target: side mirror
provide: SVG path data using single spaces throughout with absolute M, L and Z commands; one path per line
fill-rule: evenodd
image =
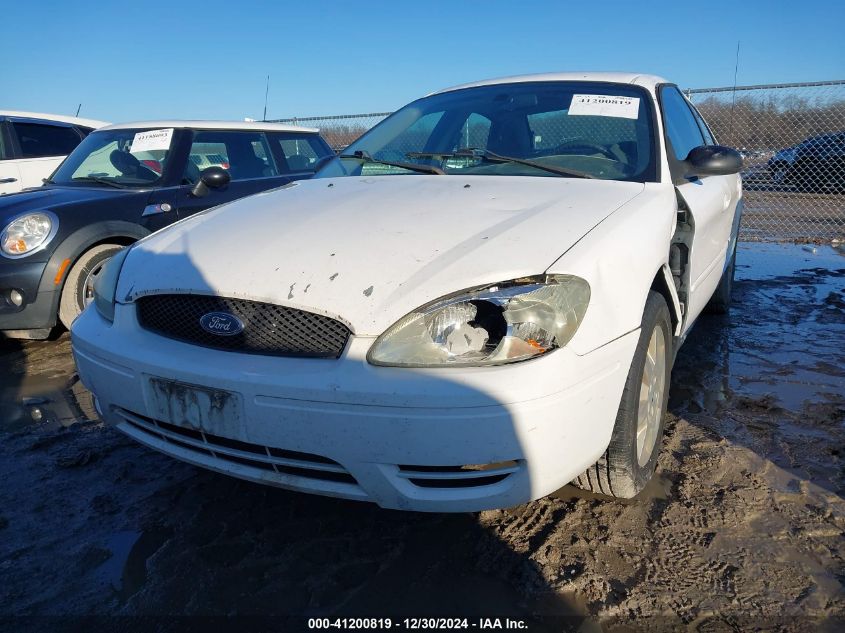
M 231 177 L 228 171 L 218 166 L 213 166 L 205 169 L 200 173 L 200 178 L 192 190 L 191 195 L 195 197 L 203 197 L 208 195 L 210 189 L 217 189 L 225 186 L 230 182 Z
M 729 175 L 740 172 L 743 166 L 743 159 L 739 152 L 731 148 L 717 145 L 703 145 L 691 150 L 685 161 L 688 167 L 687 176 Z

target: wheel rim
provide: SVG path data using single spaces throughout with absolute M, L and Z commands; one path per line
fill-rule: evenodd
M 640 392 L 637 422 L 637 458 L 640 466 L 644 466 L 650 459 L 654 450 L 662 415 L 662 408 L 666 383 L 666 346 L 664 332 L 661 326 L 657 324 L 652 332 L 646 352 Z
M 94 284 L 103 267 L 107 260 L 97 264 L 88 272 L 82 289 L 81 306 L 83 309 L 89 305 L 93 301 L 94 293 Z

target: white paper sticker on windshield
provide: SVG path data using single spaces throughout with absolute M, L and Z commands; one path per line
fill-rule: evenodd
M 577 94 L 572 96 L 572 101 L 568 113 L 570 115 L 584 115 L 601 116 L 634 119 L 638 118 L 640 99 L 632 97 L 600 95 Z
M 173 133 L 173 128 L 166 128 L 168 129 L 150 130 L 136 133 L 133 138 L 130 153 L 134 154 L 147 151 L 156 150 L 168 150 L 170 146 Z

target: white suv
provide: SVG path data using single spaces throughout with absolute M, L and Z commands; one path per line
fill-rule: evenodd
M 25 188 L 41 186 L 43 179 L 49 177 L 59 164 L 91 131 L 108 124 L 100 121 L 59 115 L 0 110 L 0 194 L 14 193 Z
M 549 494 L 570 481 L 615 497 L 633 497 L 656 470 L 674 353 L 706 305 L 724 312 L 729 299 L 742 193 L 738 152 L 715 144 L 711 132 L 677 87 L 657 77 L 618 73 L 570 73 L 508 78 L 453 88 L 415 101 L 384 120 L 326 165 L 314 178 L 211 209 L 156 233 L 115 255 L 96 282 L 94 304 L 72 326 L 73 348 L 82 381 L 95 394 L 102 416 L 134 439 L 174 457 L 238 477 L 297 490 L 375 502 L 389 508 L 434 511 L 467 511 L 514 505 Z

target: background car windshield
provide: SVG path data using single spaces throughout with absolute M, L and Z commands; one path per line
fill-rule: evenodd
M 529 166 L 491 161 L 480 156 L 448 156 L 453 153 L 472 148 L 589 174 L 602 179 L 654 181 L 656 175 L 651 100 L 645 91 L 629 85 L 579 82 L 529 82 L 486 86 L 453 91 L 424 98 L 412 103 L 393 114 L 343 151 L 344 156 L 361 150 L 377 161 L 413 163 L 440 167 L 446 174 L 532 176 L 557 176 Z M 407 174 L 415 172 L 362 159 L 339 158 L 318 173 L 318 177 Z M 414 153 L 430 154 L 421 158 Z
M 63 184 L 89 184 L 98 180 L 110 182 L 125 186 L 147 186 L 156 184 L 161 178 L 168 157 L 171 151 L 172 137 L 166 149 L 145 149 L 141 151 L 133 151 L 133 144 L 138 133 L 149 131 L 140 129 L 120 129 L 118 130 L 96 131 L 87 136 L 62 164 L 51 178 L 53 182 Z

